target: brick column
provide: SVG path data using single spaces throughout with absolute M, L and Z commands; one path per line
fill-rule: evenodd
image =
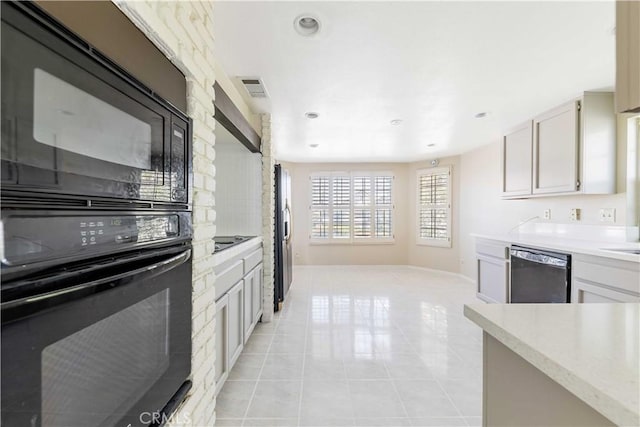
M 275 167 L 274 169 L 275 161 L 273 157 L 273 150 L 271 142 L 271 118 L 269 114 L 263 114 L 262 119 L 262 177 L 263 239 L 264 291 L 263 311 L 262 322 L 269 322 L 273 319 L 274 311 L 274 247 L 275 225 Z

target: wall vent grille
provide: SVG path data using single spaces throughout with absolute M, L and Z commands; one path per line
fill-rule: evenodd
M 262 81 L 259 77 L 241 77 L 240 79 L 245 88 L 249 94 L 253 98 L 267 98 L 267 93 L 264 85 Z

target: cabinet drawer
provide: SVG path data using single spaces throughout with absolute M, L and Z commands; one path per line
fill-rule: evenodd
M 244 274 L 243 261 L 241 260 L 237 260 L 222 271 L 215 273 L 217 274 L 215 283 L 216 295 L 216 300 L 229 291 L 236 283 L 242 279 Z
M 635 296 L 630 294 L 599 286 L 578 279 L 573 282 L 572 302 L 577 303 L 599 303 L 640 302 L 640 296 Z
M 509 251 L 510 245 L 505 242 L 494 241 L 484 240 L 478 240 L 476 244 L 476 254 L 479 254 L 496 258 L 504 260 L 509 259 Z
M 263 251 L 261 247 L 245 257 L 243 260 L 244 262 L 244 274 L 248 273 L 255 267 L 262 262 L 263 256 Z
M 615 260 L 589 256 L 574 256 L 573 263 L 573 275 L 574 279 L 581 279 L 588 282 L 600 284 L 606 287 L 617 289 L 637 295 L 640 295 L 640 263 Z

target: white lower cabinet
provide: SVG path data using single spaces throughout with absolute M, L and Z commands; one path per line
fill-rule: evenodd
M 215 358 L 214 366 L 215 372 L 215 394 L 220 391 L 255 327 L 262 315 L 262 307 L 264 294 L 262 272 L 262 249 L 253 247 L 248 251 L 220 263 L 214 268 L 216 275 L 216 295 Z
M 216 322 L 215 331 L 215 362 L 214 366 L 215 372 L 215 394 L 219 392 L 227 378 L 229 373 L 228 353 L 229 345 L 228 325 L 229 315 L 229 299 L 227 294 L 216 301 L 216 314 L 215 318 Z
M 263 280 L 263 266 L 261 262 L 253 271 L 253 275 L 254 283 L 253 291 L 252 312 L 253 318 L 256 323 L 260 320 L 263 312 L 263 301 L 264 297 Z
M 572 283 L 571 302 L 577 303 L 640 302 L 640 263 L 593 256 L 575 254 L 572 260 Z
M 601 303 L 624 302 L 640 302 L 640 297 L 602 286 L 584 281 L 580 279 L 576 279 L 572 285 L 573 289 L 572 296 L 572 302 L 581 303 Z
M 244 301 L 243 297 L 244 291 L 243 281 L 241 279 L 228 293 L 228 348 L 229 368 L 231 369 L 240 355 L 244 345 L 243 312 L 243 307 Z
M 244 277 L 244 313 L 243 317 L 244 321 L 244 332 L 245 342 L 248 340 L 256 325 L 259 321 L 263 311 L 262 308 L 264 291 L 263 290 L 263 285 L 262 270 L 263 272 L 262 262 Z
M 247 342 L 252 332 L 255 327 L 255 322 L 252 315 L 253 304 L 254 282 L 253 273 L 251 272 L 244 277 L 243 282 L 243 308 L 244 330 L 244 342 Z
M 494 303 L 505 303 L 509 302 L 509 288 L 510 274 L 509 251 L 510 247 L 509 243 L 498 241 L 484 240 L 478 239 L 476 246 L 477 274 L 477 296 L 484 301 Z

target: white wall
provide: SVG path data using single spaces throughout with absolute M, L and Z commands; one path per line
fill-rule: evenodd
M 408 225 L 407 220 L 408 199 L 409 195 L 408 170 L 408 165 L 399 163 L 282 163 L 283 167 L 290 171 L 292 184 L 292 222 L 293 256 L 294 264 L 336 265 L 341 264 L 355 264 L 359 265 L 370 264 L 407 264 Z M 394 228 L 395 242 L 391 244 L 311 244 L 309 240 L 309 208 L 310 202 L 309 176 L 315 172 L 338 171 L 357 171 L 392 171 L 395 177 L 394 184 L 394 217 L 395 223 Z

